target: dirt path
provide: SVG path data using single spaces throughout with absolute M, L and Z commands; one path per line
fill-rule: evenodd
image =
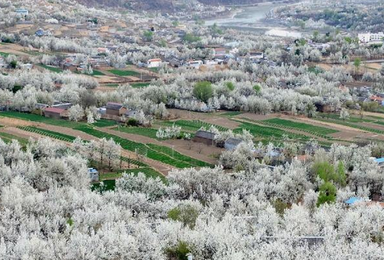
M 373 112 L 363 111 L 363 115 L 367 116 L 371 116 L 383 118 L 384 120 L 384 115 L 383 113 L 379 113 Z M 351 110 L 351 114 L 358 115 L 360 115 L 360 111 L 356 110 Z

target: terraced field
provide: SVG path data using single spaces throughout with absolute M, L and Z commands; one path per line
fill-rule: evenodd
M 149 144 L 145 144 L 139 143 L 119 137 L 118 136 L 102 132 L 87 126 L 77 127 L 76 129 L 84 132 L 98 138 L 102 138 L 113 139 L 121 145 L 123 149 L 130 150 L 128 151 L 138 152 L 145 155 L 149 158 L 178 168 L 198 167 L 205 166 L 211 166 L 210 164 L 192 158 L 181 154 L 167 147 L 160 146 Z

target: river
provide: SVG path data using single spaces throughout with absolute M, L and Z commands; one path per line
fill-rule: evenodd
M 205 23 L 208 27 L 216 23 L 219 26 L 229 28 L 252 31 L 262 33 L 267 35 L 284 37 L 288 37 L 299 38 L 302 36 L 300 32 L 277 26 L 269 20 L 264 22 L 264 20 L 276 7 L 283 6 L 283 4 L 278 4 L 267 3 L 256 6 L 243 7 L 232 17 L 222 18 L 218 18 L 210 20 L 206 20 Z

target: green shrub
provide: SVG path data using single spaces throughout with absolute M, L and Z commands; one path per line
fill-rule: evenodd
M 325 183 L 321 185 L 319 190 L 319 192 L 320 190 L 318 199 L 317 206 L 319 206 L 325 203 L 331 203 L 335 202 L 336 198 L 337 189 L 336 188 L 333 184 L 329 182 L 325 182 Z
M 136 119 L 132 118 L 129 118 L 128 123 L 127 121 L 127 125 L 132 126 L 138 126 L 139 124 L 139 123 Z
M 168 212 L 168 218 L 173 220 L 176 221 L 182 222 L 185 226 L 189 226 L 191 229 L 194 228 L 196 221 L 199 215 L 199 212 L 193 207 L 189 205 L 182 205 L 173 209 Z
M 213 95 L 213 88 L 210 82 L 206 81 L 202 81 L 195 84 L 193 92 L 194 96 L 200 100 L 204 102 L 207 102 Z
M 189 248 L 189 246 L 186 242 L 180 241 L 176 247 L 166 249 L 166 253 L 170 259 L 184 260 L 188 260 L 187 254 L 191 252 Z

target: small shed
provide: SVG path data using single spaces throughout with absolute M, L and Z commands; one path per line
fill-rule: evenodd
M 214 145 L 215 143 L 215 138 L 214 140 L 215 135 L 214 133 L 207 131 L 202 130 L 198 130 L 195 135 L 193 139 L 194 142 L 203 143 L 207 145 Z
M 94 182 L 99 181 L 99 172 L 94 168 L 88 168 L 88 173 L 91 180 L 92 181 Z
M 120 103 L 110 102 L 108 102 L 106 106 L 106 114 L 109 115 L 122 116 L 120 115 L 126 114 L 124 113 L 128 110 Z
M 236 148 L 242 141 L 241 139 L 237 138 L 228 138 L 225 142 L 224 144 L 224 148 L 227 150 L 232 150 L 236 149 Z
M 43 109 L 44 115 L 45 117 L 50 118 L 60 119 L 65 111 L 65 109 L 50 107 Z

